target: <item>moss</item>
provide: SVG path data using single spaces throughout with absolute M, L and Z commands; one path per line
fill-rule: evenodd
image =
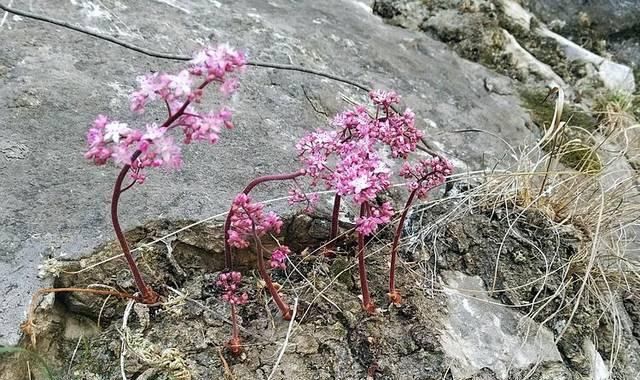
M 602 168 L 602 163 L 599 156 L 592 150 L 593 142 L 583 131 L 591 132 L 596 129 L 598 125 L 595 119 L 588 113 L 578 109 L 577 107 L 565 102 L 563 113 L 563 120 L 570 120 L 568 134 L 572 135 L 573 139 L 563 145 L 560 160 L 565 165 L 576 170 L 586 173 L 592 173 L 599 172 Z M 550 124 L 553 118 L 554 108 L 553 103 L 548 100 L 543 103 L 542 101 L 547 95 L 547 90 L 543 89 L 537 89 L 525 88 L 520 90 L 520 95 L 523 107 L 529 110 L 532 119 L 536 125 L 543 129 Z
M 603 166 L 600 158 L 597 153 L 593 149 L 591 144 L 586 144 L 581 141 L 573 140 L 563 146 L 563 151 L 560 158 L 560 162 L 571 168 L 587 174 L 594 174 L 600 172 Z
M 519 92 L 523 107 L 529 110 L 532 119 L 541 129 L 549 125 L 553 119 L 554 109 L 553 102 L 548 100 L 543 102 L 548 92 L 545 88 L 522 88 Z M 570 116 L 572 126 L 578 127 L 590 132 L 597 128 L 597 121 L 592 117 L 590 113 L 581 110 L 573 104 L 565 103 L 563 110 L 563 119 L 567 121 Z

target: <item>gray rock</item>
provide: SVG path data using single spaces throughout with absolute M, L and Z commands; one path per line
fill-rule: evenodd
M 606 36 L 615 33 L 631 29 L 639 24 L 638 15 L 640 12 L 640 2 L 633 0 L 606 0 L 588 1 L 566 0 L 526 0 L 527 6 L 539 17 L 544 21 L 548 23 L 554 20 L 560 20 L 566 22 L 566 27 L 573 29 L 588 26 L 601 34 Z
M 554 341 L 554 337 L 551 331 L 490 298 L 487 294 L 481 278 L 468 276 L 459 272 L 444 272 L 445 292 L 448 297 L 448 319 L 445 323 L 445 331 L 441 337 L 441 342 L 447 356 L 451 358 L 451 371 L 455 379 L 471 377 L 489 369 L 500 379 L 507 379 L 511 370 L 526 369 L 541 362 L 563 362 Z
M 109 197 L 117 171 L 114 167 L 94 167 L 83 159 L 85 130 L 99 112 L 136 125 L 164 118 L 162 109 L 134 118 L 128 111 L 127 93 L 133 89 L 136 76 L 153 70 L 175 70 L 183 66 L 179 63 L 154 59 L 87 36 L 31 20 L 9 17 L 0 31 L 0 66 L 4 67 L 0 80 L 0 139 L 3 143 L 0 158 L 0 275 L 4 296 L 0 311 L 0 344 L 16 343 L 18 327 L 33 291 L 43 284 L 35 277 L 42 258 L 81 255 L 113 236 L 108 215 Z M 299 2 L 244 0 L 227 3 L 193 0 L 176 7 L 163 2 L 96 2 L 34 3 L 32 11 L 105 33 L 145 47 L 170 53 L 189 54 L 210 39 L 226 41 L 247 50 L 251 59 L 295 64 L 324 70 L 379 87 L 396 89 L 418 118 L 427 135 L 449 155 L 473 169 L 504 153 L 503 143 L 487 134 L 451 133 L 455 130 L 475 128 L 497 134 L 513 145 L 534 137 L 524 124 L 528 118 L 515 97 L 486 92 L 483 79 L 497 76 L 479 65 L 462 60 L 442 44 L 422 35 L 387 25 L 371 13 L 368 3 L 354 0 L 304 1 Z M 126 229 L 158 217 L 183 218 L 205 218 L 225 211 L 234 194 L 256 175 L 294 170 L 293 149 L 296 140 L 308 131 L 328 125 L 326 116 L 315 111 L 305 96 L 304 88 L 311 92 L 317 108 L 331 115 L 345 106 L 342 95 L 364 102 L 365 94 L 360 90 L 311 75 L 250 67 L 243 78 L 240 92 L 232 101 L 237 129 L 223 135 L 218 146 L 198 144 L 184 148 L 186 164 L 182 172 L 151 172 L 147 183 L 127 193 L 121 203 L 121 221 Z M 256 196 L 261 200 L 286 195 L 286 186 L 272 186 Z M 284 209 L 287 202 L 279 202 L 274 207 Z

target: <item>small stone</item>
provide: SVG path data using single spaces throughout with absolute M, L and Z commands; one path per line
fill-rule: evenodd
M 304 334 L 297 336 L 296 341 L 296 352 L 300 354 L 307 355 L 317 353 L 319 348 L 319 344 L 313 336 Z

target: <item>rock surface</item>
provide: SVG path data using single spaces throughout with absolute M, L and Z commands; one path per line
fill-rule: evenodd
M 83 159 L 84 135 L 90 121 L 100 112 L 139 125 L 163 117 L 161 111 L 133 118 L 128 111 L 127 94 L 134 88 L 136 75 L 154 70 L 174 70 L 181 64 L 155 59 L 65 29 L 19 17 L 0 15 L 0 108 L 0 195 L 0 282 L 5 292 L 0 311 L 0 344 L 16 342 L 18 325 L 32 292 L 42 284 L 36 277 L 38 265 L 46 257 L 76 257 L 113 236 L 108 219 L 109 196 L 117 169 L 93 167 Z M 99 31 L 145 47 L 166 52 L 188 54 L 211 39 L 228 42 L 246 50 L 252 59 L 294 64 L 325 70 L 374 86 L 396 89 L 415 112 L 429 139 L 466 167 L 477 168 L 492 157 L 503 156 L 503 143 L 486 133 L 451 133 L 455 130 L 474 128 L 485 130 L 513 143 L 533 138 L 525 123 L 528 118 L 513 96 L 487 92 L 484 81 L 508 83 L 506 79 L 460 58 L 446 46 L 422 34 L 389 26 L 372 13 L 368 3 L 354 0 L 304 1 L 275 0 L 136 2 L 78 0 L 80 1 L 29 3 L 32 11 Z M 244 77 L 240 93 L 233 100 L 237 130 L 223 135 L 219 146 L 192 145 L 185 150 L 186 166 L 180 173 L 152 172 L 148 182 L 123 197 L 121 220 L 126 228 L 160 216 L 201 219 L 223 212 L 235 192 L 256 175 L 293 169 L 292 149 L 296 139 L 306 132 L 325 125 L 329 116 L 345 106 L 341 94 L 360 101 L 365 94 L 354 88 L 307 74 L 249 67 Z M 285 195 L 284 187 L 275 187 L 262 194 L 262 199 Z M 26 3 L 15 3 L 15 7 L 27 7 Z
M 502 305 L 491 302 L 482 279 L 476 276 L 469 276 L 459 272 L 442 272 L 448 308 L 448 317 L 445 323 L 445 331 L 441 337 L 443 349 L 448 356 L 453 358 L 451 370 L 455 378 L 469 378 L 484 368 L 490 369 L 498 379 L 507 379 L 513 369 L 527 369 L 540 362 L 549 362 L 562 363 L 562 358 L 554 342 L 553 333 L 546 327 L 538 328 L 533 321 Z M 527 329 L 531 330 L 535 331 L 529 334 L 518 333 Z
M 566 27 L 574 29 L 581 28 L 588 26 L 604 36 L 631 30 L 639 25 L 638 14 L 640 14 L 640 2 L 633 0 L 607 0 L 587 1 L 565 0 L 525 0 L 526 5 L 544 21 L 549 23 L 555 20 L 559 20 L 566 23 Z
M 635 81 L 632 67 L 615 62 L 606 56 L 607 51 L 594 42 L 587 47 L 598 47 L 597 54 L 578 44 L 553 31 L 518 2 L 511 0 L 473 0 L 462 2 L 451 0 L 375 0 L 373 10 L 390 23 L 414 30 L 418 29 L 448 44 L 463 57 L 483 64 L 506 74 L 524 83 L 541 82 L 545 85 L 560 85 L 569 93 L 568 84 L 578 93 L 591 91 L 603 86 L 611 91 L 635 92 Z M 554 28 L 567 33 L 572 36 L 570 29 Z
M 381 310 L 372 317 L 361 310 L 355 261 L 351 251 L 340 250 L 333 261 L 313 252 L 319 242 L 311 237 L 314 223 L 294 228 L 283 240 L 306 241 L 311 255 L 292 255 L 288 270 L 271 272 L 287 302 L 298 305 L 297 317 L 289 326 L 269 299 L 249 266 L 237 266 L 245 274 L 241 288 L 249 294 L 249 303 L 238 308 L 242 328 L 239 334 L 246 345 L 244 353 L 236 358 L 221 346 L 229 338 L 228 309 L 213 282 L 222 266 L 221 225 L 203 224 L 168 241 L 145 244 L 143 268 L 157 290 L 168 291 L 166 302 L 152 309 L 137 304 L 127 324 L 128 350 L 120 366 L 122 319 L 125 301 L 91 294 L 62 293 L 48 310 L 39 310 L 34 317 L 38 340 L 33 348 L 55 370 L 63 370 L 73 378 L 121 380 L 123 370 L 128 379 L 155 371 L 157 379 L 215 379 L 219 378 L 274 379 L 393 379 L 500 380 L 546 379 L 550 380 L 603 379 L 608 375 L 632 379 L 639 369 L 637 342 L 631 331 L 638 331 L 640 316 L 637 287 L 631 289 L 628 295 L 616 295 L 620 308 L 616 314 L 624 329 L 614 329 L 608 302 L 585 296 L 577 304 L 577 311 L 565 335 L 557 335 L 573 314 L 566 300 L 575 300 L 576 282 L 562 270 L 573 261 L 585 237 L 572 227 L 559 229 L 540 212 L 524 212 L 518 216 L 505 209 L 459 209 L 460 201 L 450 197 L 437 205 L 414 207 L 407 228 L 408 237 L 397 278 L 403 301 L 401 306 L 387 305 L 385 294 L 388 276 L 388 242 L 384 237 L 368 242 L 367 268 L 372 297 Z M 57 263 L 62 272 L 55 283 L 56 287 L 84 287 L 99 283 L 131 291 L 132 285 L 124 262 L 116 260 L 104 261 L 117 253 L 117 243 L 109 242 L 83 260 Z M 131 231 L 128 238 L 136 246 L 191 223 L 161 220 Z M 0 380 L 26 379 L 24 360 L 0 360 Z M 612 360 L 616 339 L 624 339 L 614 365 Z M 100 262 L 104 263 L 80 274 L 67 273 Z M 235 256 L 241 263 L 253 255 L 244 250 Z M 276 359 L 288 335 L 288 342 L 281 361 Z M 620 286 L 624 280 L 611 278 L 611 286 Z M 170 250 L 175 260 L 171 263 L 165 257 Z M 160 287 L 168 282 L 178 291 Z M 611 335 L 618 330 L 623 336 Z

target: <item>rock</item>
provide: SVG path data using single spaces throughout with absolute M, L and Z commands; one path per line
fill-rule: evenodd
M 554 337 L 552 332 L 506 307 L 490 301 L 481 278 L 468 276 L 459 272 L 443 272 L 443 278 L 446 286 L 445 291 L 448 297 L 448 319 L 445 323 L 445 331 L 441 338 L 441 343 L 446 355 L 452 359 L 451 370 L 454 378 L 465 378 L 473 376 L 484 369 L 490 369 L 498 379 L 507 379 L 511 369 L 525 369 L 540 362 L 562 362 L 562 358 L 554 342 Z
M 583 345 L 583 349 L 586 355 L 591 358 L 591 374 L 590 378 L 594 380 L 605 380 L 609 379 L 610 373 L 602 357 L 591 340 L 585 339 Z
M 313 336 L 309 335 L 301 334 L 296 337 L 295 342 L 296 347 L 295 351 L 301 354 L 306 355 L 317 353 L 319 347 L 319 343 Z
M 372 5 L 373 12 L 383 18 L 390 20 L 393 25 L 401 26 L 406 28 L 415 29 L 419 26 L 423 19 L 427 17 L 430 14 L 424 6 L 424 1 L 420 0 L 411 0 L 407 1 L 397 0 L 375 0 Z
M 512 65 L 517 69 L 533 73 L 537 75 L 551 86 L 559 86 L 566 88 L 567 86 L 563 79 L 555 73 L 550 66 L 540 61 L 520 45 L 514 36 L 504 29 L 502 30 L 505 40 L 504 50 L 511 55 Z
M 629 67 L 604 58 L 581 47 L 568 39 L 553 32 L 542 26 L 536 31 L 541 35 L 555 40 L 563 50 L 567 58 L 571 61 L 579 61 L 591 63 L 596 67 L 599 77 L 607 89 L 615 91 L 624 91 L 630 93 L 634 92 L 636 87 L 633 70 Z
M 484 79 L 498 76 L 482 67 L 459 58 L 444 45 L 420 33 L 385 25 L 363 1 L 299 1 L 295 7 L 258 0 L 241 0 L 216 6 L 206 0 L 186 1 L 179 11 L 165 2 L 121 2 L 108 10 L 98 3 L 90 16 L 78 2 L 59 4 L 44 2 L 32 11 L 110 35 L 118 34 L 130 43 L 169 53 L 190 54 L 212 38 L 217 42 L 228 42 L 247 51 L 250 59 L 300 65 L 341 75 L 371 86 L 396 89 L 417 116 L 418 126 L 425 129 L 427 138 L 439 144 L 447 154 L 476 170 L 493 157 L 503 157 L 504 143 L 488 134 L 451 133 L 455 130 L 477 128 L 496 134 L 515 145 L 535 138 L 525 125 L 529 117 L 519 106 L 517 97 L 486 93 Z M 0 344 L 16 343 L 18 328 L 31 292 L 43 285 L 35 277 L 41 257 L 80 256 L 113 237 L 108 215 L 109 197 L 118 170 L 112 166 L 95 167 L 83 159 L 85 130 L 96 115 L 102 113 L 138 126 L 164 119 L 162 107 L 140 117 L 130 114 L 127 95 L 136 86 L 135 77 L 153 70 L 175 70 L 183 67 L 183 63 L 151 58 L 103 41 L 36 21 L 7 19 L 1 34 L 2 43 L 1 65 L 11 68 L 11 75 L 4 76 L 0 88 L 0 103 L 9 104 L 30 89 L 37 89 L 38 108 L 10 108 L 0 113 L 0 141 L 14 141 L 28 145 L 30 151 L 23 159 L 5 161 L 0 153 L 0 191 L 4 199 L 0 220 L 0 274 L 3 289 L 12 284 L 0 309 Z M 343 95 L 360 102 L 367 98 L 363 91 L 334 81 L 299 72 L 279 72 L 273 82 L 274 70 L 250 66 L 241 80 L 241 91 L 230 101 L 235 113 L 236 129 L 224 132 L 219 145 L 195 144 L 184 148 L 185 166 L 180 172 L 151 171 L 146 183 L 129 191 L 122 201 L 120 219 L 125 230 L 157 218 L 201 220 L 225 212 L 234 195 L 254 177 L 269 173 L 287 172 L 296 169 L 294 143 L 305 133 L 328 125 L 307 100 L 302 85 L 322 104 L 346 106 Z M 265 200 L 286 196 L 288 185 L 273 185 L 257 188 L 256 199 Z M 285 200 L 272 203 L 276 211 L 289 209 Z M 438 127 L 430 128 L 423 119 L 431 119 Z
M 610 0 L 588 1 L 562 0 L 526 0 L 525 5 L 544 21 L 548 23 L 554 20 L 561 20 L 566 24 L 566 28 L 576 29 L 585 27 L 586 26 L 605 36 L 632 29 L 639 24 L 638 15 L 640 12 L 640 2 L 633 0 Z

